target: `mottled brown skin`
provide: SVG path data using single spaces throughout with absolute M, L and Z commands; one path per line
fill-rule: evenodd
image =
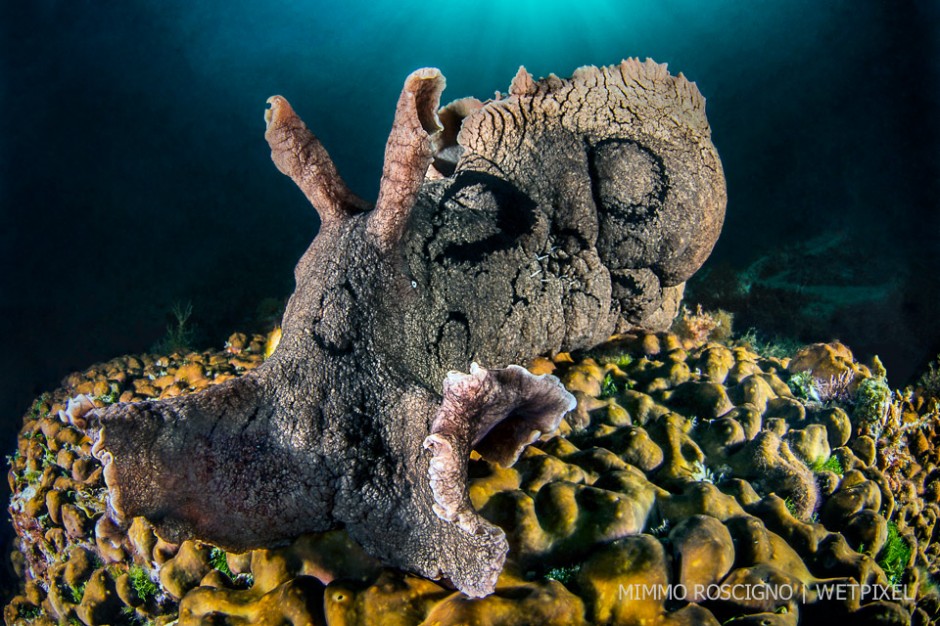
M 498 463 L 512 463 L 527 443 L 555 427 L 574 401 L 554 377 L 537 377 L 513 365 L 541 354 L 592 346 L 616 330 L 636 325 L 661 326 L 673 317 L 683 283 L 701 264 L 717 237 L 724 211 L 724 181 L 704 116 L 704 102 L 693 85 L 651 62 L 628 61 L 612 68 L 581 68 L 569 82 L 553 77 L 537 82 L 521 69 L 505 99 L 484 103 L 464 99 L 436 113 L 444 81 L 437 69 L 418 70 L 408 78 L 398 104 L 375 209 L 349 191 L 321 145 L 281 96 L 269 100 L 267 137 L 276 166 L 295 181 L 321 215 L 321 230 L 294 270 L 297 286 L 284 315 L 282 340 L 272 357 L 251 373 L 190 396 L 109 407 L 98 412 L 96 453 L 103 462 L 115 517 L 146 516 L 169 541 L 196 537 L 235 551 L 271 545 L 304 533 L 343 527 L 372 554 L 393 565 L 434 578 L 447 578 L 470 596 L 491 593 L 508 549 L 503 532 L 478 516 L 467 497 L 466 470 L 471 447 Z

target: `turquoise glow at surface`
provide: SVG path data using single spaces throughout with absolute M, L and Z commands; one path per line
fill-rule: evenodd
M 353 187 L 366 196 L 375 196 L 385 137 L 399 88 L 406 74 L 419 66 L 439 66 L 449 81 L 443 101 L 471 95 L 484 99 L 506 88 L 520 64 L 538 78 L 552 72 L 566 76 L 579 65 L 616 63 L 627 56 L 652 57 L 696 81 L 707 98 L 716 93 L 730 96 L 743 88 L 764 88 L 765 81 L 790 67 L 794 59 L 809 59 L 817 34 L 836 26 L 839 10 L 822 11 L 807 1 L 699 2 L 695 0 L 629 1 L 624 0 L 481 2 L 356 1 L 339 3 L 293 1 L 264 6 L 247 1 L 141 4 L 132 11 L 168 33 L 167 42 L 184 60 L 199 97 L 213 97 L 246 125 L 259 118 L 259 103 L 274 92 L 287 96 L 321 136 Z

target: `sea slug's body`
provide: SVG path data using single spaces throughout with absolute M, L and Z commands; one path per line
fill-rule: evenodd
M 295 269 L 297 286 L 284 315 L 282 342 L 258 370 L 190 396 L 114 406 L 98 411 L 96 453 L 102 461 L 116 517 L 145 516 L 171 541 L 195 536 L 234 551 L 284 541 L 302 533 L 343 527 L 372 554 L 391 564 L 434 578 L 448 578 L 470 596 L 491 593 L 508 548 L 502 531 L 475 514 L 466 492 L 466 470 L 470 449 L 507 465 L 539 434 L 553 430 L 574 401 L 554 377 L 535 377 L 516 365 L 541 354 L 588 347 L 629 326 L 664 327 L 674 316 L 685 280 L 703 263 L 719 234 L 725 206 L 724 179 L 704 115 L 704 102 L 694 85 L 653 63 L 630 61 L 608 68 L 582 68 L 568 81 L 553 76 L 538 82 L 521 69 L 506 98 L 484 103 L 465 98 L 437 111 L 444 80 L 436 70 L 418 70 L 406 80 L 388 145 L 380 192 L 374 208 L 348 191 L 321 145 L 282 97 L 271 98 L 266 135 L 277 167 L 296 181 L 321 215 L 321 230 Z

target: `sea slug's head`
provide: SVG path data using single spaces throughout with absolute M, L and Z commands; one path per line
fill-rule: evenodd
M 508 95 L 487 103 L 458 102 L 442 111 L 446 138 L 455 118 L 463 124 L 455 139 L 462 151 L 456 169 L 483 170 L 507 179 L 544 207 L 552 207 L 555 221 L 571 228 L 589 244 L 594 244 L 603 263 L 610 270 L 651 270 L 663 288 L 681 284 L 701 266 L 715 244 L 723 222 L 726 203 L 725 179 L 705 115 L 705 101 L 696 87 L 681 74 L 672 77 L 664 65 L 630 59 L 616 66 L 579 68 L 567 81 L 553 75 L 536 82 L 522 67 L 512 82 Z

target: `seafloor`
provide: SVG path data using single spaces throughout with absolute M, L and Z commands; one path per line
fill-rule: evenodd
M 470 496 L 477 510 L 506 531 L 512 549 L 495 594 L 474 600 L 441 584 L 379 566 L 339 531 L 301 537 L 288 547 L 234 555 L 194 541 L 172 546 L 158 538 L 142 517 L 122 531 L 105 516 L 105 485 L 88 436 L 60 419 L 84 394 L 98 406 L 191 393 L 246 372 L 262 362 L 273 337 L 233 335 L 223 350 L 120 357 L 66 377 L 61 388 L 39 398 L 25 417 L 8 476 L 13 495 L 10 508 L 19 542 L 13 561 L 23 587 L 3 611 L 7 624 L 546 624 L 820 624 L 825 619 L 850 617 L 853 624 L 932 624 L 940 620 L 938 547 L 934 540 L 940 511 L 938 372 L 908 391 L 890 391 L 881 363 L 859 364 L 842 344 L 813 344 L 786 356 L 769 346 L 731 339 L 723 316 L 685 312 L 671 333 L 622 335 L 588 352 L 536 359 L 530 370 L 558 375 L 579 401 L 556 434 L 534 443 L 511 469 L 473 458 L 470 468 Z

